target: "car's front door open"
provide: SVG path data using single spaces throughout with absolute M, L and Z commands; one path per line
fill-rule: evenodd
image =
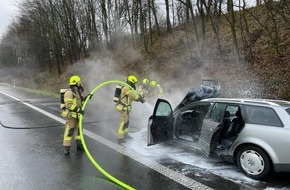
M 171 106 L 168 101 L 162 99 L 158 99 L 155 105 L 154 109 L 153 114 L 149 119 L 148 123 L 147 140 L 147 144 L 148 146 L 156 144 L 167 141 L 173 138 L 173 115 Z

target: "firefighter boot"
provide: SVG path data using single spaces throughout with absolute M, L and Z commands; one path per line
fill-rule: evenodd
M 64 146 L 64 155 L 69 155 L 70 153 L 70 146 Z
M 126 142 L 125 139 L 118 138 L 118 144 L 121 144 Z
M 78 150 L 79 150 L 83 151 L 84 149 L 80 140 L 76 140 L 77 151 Z
M 129 140 L 134 138 L 128 134 L 123 135 L 126 137 L 124 138 Z
M 125 143 L 125 140 L 124 133 L 118 131 L 118 135 L 117 140 L 118 140 L 118 144 Z M 121 129 L 122 129 L 122 128 L 121 127 Z

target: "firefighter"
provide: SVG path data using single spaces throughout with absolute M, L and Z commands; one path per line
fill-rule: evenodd
M 149 81 L 147 78 L 143 79 L 142 84 L 143 85 L 140 85 L 138 89 L 138 93 L 144 98 L 146 102 L 148 101 L 149 93 L 150 82 Z
M 82 104 L 85 99 L 82 95 L 82 94 L 84 90 L 82 86 L 82 82 L 80 77 L 76 75 L 70 77 L 69 83 L 70 87 L 64 94 L 64 103 L 65 107 L 62 110 L 62 115 L 65 119 L 65 127 L 63 143 L 64 149 L 64 154 L 69 156 L 70 152 L 70 148 L 73 135 L 75 136 L 75 139 L 77 150 L 83 150 L 83 145 L 82 147 L 81 141 L 78 123 L 79 123 L 79 120 L 80 114 L 84 115 L 84 111 L 81 109 L 82 105 Z
M 158 93 L 158 98 L 161 98 L 163 95 L 163 90 L 160 84 L 158 82 L 156 86 Z
M 149 101 L 151 102 L 155 101 L 159 98 L 161 98 L 163 94 L 163 90 L 160 85 L 161 84 L 158 84 L 155 80 L 151 80 L 150 82 L 149 91 Z
M 125 138 L 131 138 L 128 134 L 129 120 L 130 114 L 132 107 L 132 101 L 138 101 L 143 103 L 145 102 L 144 98 L 140 95 L 135 93 L 130 87 L 131 87 L 135 90 L 136 90 L 136 86 L 135 85 L 138 81 L 137 77 L 133 75 L 129 75 L 127 79 L 127 84 L 131 86 L 129 87 L 126 85 L 122 88 L 120 96 L 119 101 L 116 105 L 116 110 L 121 113 L 120 114 L 121 118 L 120 119 L 117 135 L 118 142 L 119 144 L 125 142 Z

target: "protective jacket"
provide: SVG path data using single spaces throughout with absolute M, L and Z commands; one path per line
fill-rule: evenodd
M 82 96 L 77 90 L 75 91 L 71 91 L 73 90 L 69 89 L 65 92 L 64 97 L 65 108 L 62 111 L 62 116 L 65 118 L 78 118 L 79 114 L 78 112 L 81 108 L 83 100 Z
M 133 91 L 130 87 L 126 86 L 124 86 L 121 91 L 120 100 L 116 107 L 116 110 L 119 111 L 130 111 L 131 109 L 132 100 L 133 101 L 138 101 L 139 97 L 139 95 L 133 92 Z

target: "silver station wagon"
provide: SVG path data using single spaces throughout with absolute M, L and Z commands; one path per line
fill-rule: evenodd
M 208 98 L 206 99 L 198 100 L 179 105 L 173 110 L 169 102 L 163 99 L 158 99 L 154 107 L 153 115 L 149 118 L 148 127 L 148 146 L 170 140 L 174 139 L 183 141 L 192 146 L 195 150 L 199 150 L 208 156 L 215 156 L 234 163 L 242 170 L 244 174 L 254 179 L 263 179 L 276 172 L 290 172 L 290 101 L 259 99 L 240 99 L 218 98 Z

